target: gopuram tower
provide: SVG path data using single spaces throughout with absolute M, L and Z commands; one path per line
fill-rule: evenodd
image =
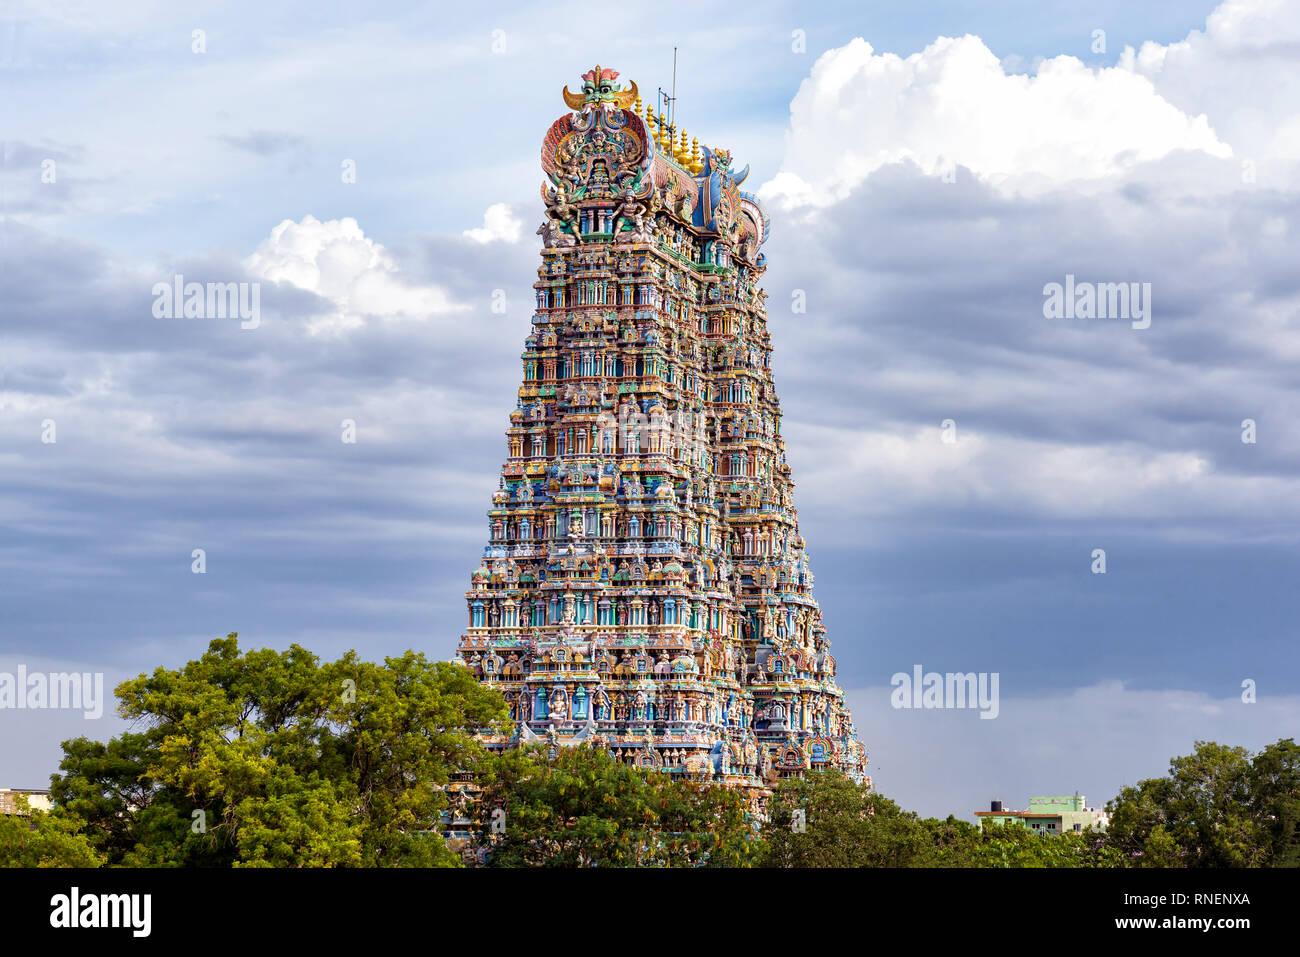
M 770 366 L 772 351 L 761 288 L 769 218 L 757 198 L 741 189 L 749 169 L 734 171 L 728 151 L 699 145 L 641 103 L 635 83 L 623 91 L 616 72 L 599 66 L 583 75 L 582 94 L 563 93 L 570 110 L 550 127 L 541 150 L 545 215 L 535 311 L 522 356 L 523 380 L 507 434 L 508 456 L 488 514 L 490 537 L 467 597 L 470 623 L 457 648 L 460 660 L 508 699 L 514 724 L 510 736 L 483 735 L 486 745 L 598 743 L 626 763 L 761 792 L 783 777 L 834 766 L 865 781 L 866 747 L 857 741 L 813 590 L 813 577 L 799 528 Z

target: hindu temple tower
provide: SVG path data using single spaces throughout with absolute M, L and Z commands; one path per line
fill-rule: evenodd
M 514 730 L 507 736 L 483 736 L 490 748 L 539 741 L 554 747 L 593 741 L 630 764 L 760 790 L 784 776 L 832 766 L 864 781 L 867 758 L 840 690 L 798 519 L 770 364 L 772 350 L 761 287 L 769 217 L 726 150 L 699 145 L 641 103 L 635 83 L 624 91 L 614 70 L 597 67 L 583 75 L 582 94 L 563 93 L 569 110 L 548 129 L 541 151 L 545 216 L 535 309 L 522 354 L 522 382 L 507 434 L 507 458 L 488 514 L 489 540 L 468 594 L 468 629 L 457 648 L 461 660 L 509 701 Z

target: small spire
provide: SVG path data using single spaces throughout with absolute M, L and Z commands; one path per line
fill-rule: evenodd
M 680 133 L 679 143 L 674 152 L 674 156 L 683 167 L 687 167 L 689 160 L 689 154 L 687 142 L 687 132 L 683 129 Z

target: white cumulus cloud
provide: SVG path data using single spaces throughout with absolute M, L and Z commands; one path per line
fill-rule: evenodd
M 960 165 L 988 181 L 1028 188 L 1035 183 L 1095 179 L 1123 173 L 1138 163 L 1158 159 L 1178 150 L 1199 151 L 1221 159 L 1233 154 L 1202 115 L 1190 116 L 1161 97 L 1149 78 L 1125 66 L 1094 69 L 1065 54 L 1042 62 L 1035 75 L 1010 74 L 978 36 L 940 37 L 922 51 L 907 57 L 877 52 L 861 37 L 820 57 L 792 102 L 786 154 L 778 175 L 761 189 L 763 196 L 789 204 L 825 205 L 837 201 L 877 168 L 910 159 L 928 173 L 942 173 Z
M 1291 0 L 1227 0 L 1208 16 L 1204 30 L 1192 31 L 1184 40 L 1166 45 L 1147 41 L 1136 50 L 1125 48 L 1118 65 L 1150 80 L 1162 97 L 1185 112 L 1206 115 L 1216 131 L 1244 161 L 1300 160 L 1300 72 L 1294 68 L 1295 52 L 1300 43 L 1300 5 Z
M 308 214 L 299 223 L 287 219 L 278 224 L 243 263 L 251 274 L 273 282 L 285 282 L 318 295 L 334 303 L 333 312 L 313 319 L 308 327 L 314 333 L 337 332 L 361 326 L 370 317 L 425 320 L 438 315 L 463 311 L 465 307 L 452 301 L 448 294 L 437 286 L 404 282 L 398 264 L 383 246 L 366 236 L 354 218 L 321 221 Z
M 465 230 L 462 235 L 476 242 L 485 244 L 493 241 L 518 242 L 522 234 L 522 220 L 515 216 L 510 207 L 504 203 L 497 203 L 488 207 L 484 214 L 484 223 L 482 227 Z

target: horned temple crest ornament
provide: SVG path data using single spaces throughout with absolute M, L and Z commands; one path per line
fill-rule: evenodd
M 548 179 L 540 187 L 546 218 L 537 231 L 548 249 L 632 239 L 648 243 L 663 235 L 677 254 L 697 246 L 704 255 L 700 265 L 718 268 L 708 276 L 724 288 L 729 281 L 725 272 L 734 260 L 762 269 L 765 259 L 760 249 L 768 235 L 768 214 L 756 196 L 741 189 L 749 169 L 736 169 L 730 150 L 703 145 L 680 128 L 673 117 L 642 103 L 635 82 L 623 91 L 616 70 L 597 66 L 583 74 L 583 95 L 579 96 L 564 88 L 565 102 L 572 110 L 553 122 L 542 143 L 541 162 Z M 708 295 L 721 295 L 722 288 L 712 288 Z
M 623 91 L 617 80 L 619 72 L 598 66 L 582 75 L 583 83 L 583 96 L 570 93 L 566 84 L 563 90 L 564 101 L 571 110 L 582 112 L 597 106 L 629 109 L 638 98 L 637 84 L 631 81 L 629 90 Z

